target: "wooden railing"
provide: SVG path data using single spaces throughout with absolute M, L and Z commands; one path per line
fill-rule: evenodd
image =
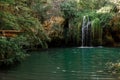
M 16 37 L 18 34 L 24 32 L 21 30 L 0 30 L 0 36 L 9 37 Z

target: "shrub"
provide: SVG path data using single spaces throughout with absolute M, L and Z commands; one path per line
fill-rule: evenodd
M 10 38 L 10 39 L 3 37 L 1 37 L 0 40 L 0 65 L 4 65 L 3 64 L 5 65 L 9 65 L 15 63 L 16 62 L 20 62 L 23 58 L 24 60 L 25 55 L 26 56 L 24 51 L 20 45 L 16 42 L 16 39 L 12 38 L 14 39 Z
M 62 13 L 63 11 L 64 16 L 66 19 L 70 19 L 74 17 L 75 17 L 75 15 L 78 9 L 77 10 L 77 5 L 76 1 L 63 1 L 65 2 L 61 3 L 61 7 L 60 5 L 61 9 Z

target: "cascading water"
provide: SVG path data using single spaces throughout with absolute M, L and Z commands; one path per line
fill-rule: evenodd
M 88 16 L 84 16 L 83 18 L 82 29 L 82 47 L 86 47 L 97 46 L 101 46 L 102 44 L 102 27 L 100 25 L 100 20 L 97 18 L 96 18 L 93 20 L 91 22 Z
M 84 47 L 91 46 L 92 46 L 92 42 L 91 31 L 91 23 L 88 16 L 84 16 L 83 18 L 82 29 L 82 47 L 83 47 L 86 46 Z

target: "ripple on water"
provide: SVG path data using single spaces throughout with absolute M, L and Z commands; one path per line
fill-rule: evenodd
M 25 61 L 18 66 L 14 69 L 9 70 L 4 72 L 5 71 L 0 71 L 0 80 L 120 80 L 116 78 L 116 77 L 106 73 L 103 71 L 105 66 L 105 63 L 109 61 L 115 61 L 119 59 L 120 59 L 120 53 L 119 55 L 120 50 L 119 49 L 111 48 L 100 48 L 86 47 L 82 48 L 81 47 L 77 48 L 68 48 L 56 49 L 52 49 L 45 51 L 39 52 L 32 52 L 32 56 L 29 56 L 26 61 Z

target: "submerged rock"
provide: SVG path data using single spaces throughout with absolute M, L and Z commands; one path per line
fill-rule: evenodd
M 119 63 L 114 63 L 110 62 L 106 64 L 107 66 L 106 65 L 107 72 L 112 73 L 110 74 L 115 74 L 120 73 L 120 63 L 118 62 Z

